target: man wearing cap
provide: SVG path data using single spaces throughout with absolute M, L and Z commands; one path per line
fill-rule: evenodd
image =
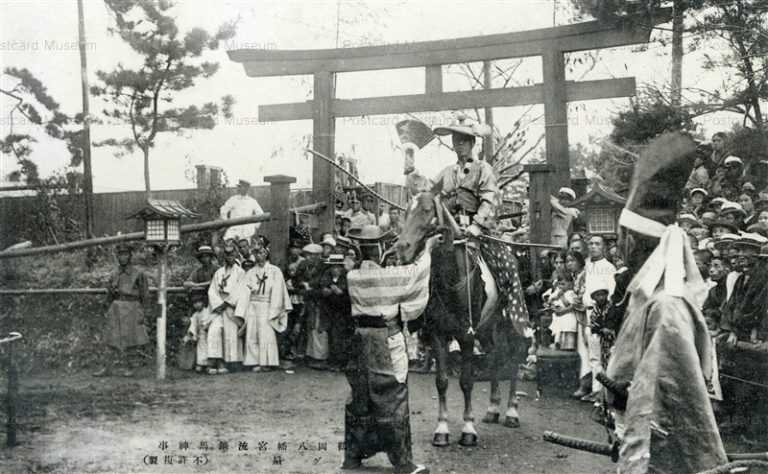
M 242 341 L 238 333 L 239 329 L 245 321 L 240 317 L 236 316 L 234 312 L 240 292 L 240 283 L 245 273 L 243 269 L 237 263 L 237 250 L 232 244 L 226 244 L 223 250 L 224 256 L 224 265 L 215 272 L 208 291 L 208 298 L 210 306 L 212 312 L 218 315 L 212 322 L 209 328 L 209 359 L 215 359 L 217 366 L 209 368 L 209 373 L 225 374 L 229 372 L 224 363 L 243 362 L 243 352 Z
M 214 256 L 214 252 L 211 246 L 207 245 L 200 245 L 196 252 L 196 256 L 201 265 L 194 270 L 192 272 L 183 283 L 184 288 L 190 291 L 197 288 L 201 288 L 207 290 L 218 267 L 213 261 Z
M 220 215 L 221 219 L 231 219 L 250 216 L 257 216 L 263 214 L 263 211 L 257 200 L 252 197 L 248 194 L 251 186 L 249 182 L 241 179 L 238 184 L 237 189 L 237 193 L 228 199 L 220 209 Z M 230 239 L 238 239 L 242 238 L 249 239 L 254 236 L 260 227 L 261 223 L 250 223 L 229 227 L 226 231 L 223 238 L 226 241 Z
M 144 306 L 149 303 L 149 291 L 147 277 L 143 272 L 131 264 L 132 247 L 127 244 L 121 244 L 116 247 L 117 258 L 119 266 L 116 272 L 111 275 L 107 288 L 110 305 L 105 317 L 104 339 L 106 344 L 113 352 L 112 356 L 107 358 L 107 364 L 92 375 L 98 377 L 109 375 L 113 366 L 125 363 L 126 366 L 120 374 L 128 378 L 134 374 L 130 369 L 131 363 L 127 351 L 144 345 L 149 342 L 144 320 L 145 316 Z
M 752 331 L 757 329 L 765 316 L 765 309 L 768 305 L 768 288 L 766 284 L 768 274 L 757 258 L 762 245 L 768 243 L 768 239 L 758 234 L 744 234 L 732 244 L 737 251 L 741 274 L 737 279 L 731 296 L 723 307 L 720 329 L 724 334 L 723 338 L 727 344 L 732 345 L 739 340 L 746 341 L 757 336 Z
M 758 331 L 765 321 L 768 304 L 768 289 L 765 284 L 768 279 L 768 272 L 757 256 L 762 245 L 768 243 L 768 239 L 757 234 L 744 234 L 733 243 L 738 252 L 738 263 L 742 272 L 737 280 L 731 296 L 722 307 L 720 323 L 720 334 L 716 337 L 720 351 L 720 355 L 723 360 L 733 359 L 740 365 L 739 369 L 746 373 L 755 373 L 762 370 L 762 364 L 751 357 L 733 357 L 737 355 L 727 350 L 734 348 L 739 341 L 758 343 Z M 751 441 L 761 436 L 763 424 L 752 419 L 756 407 L 750 402 L 759 399 L 761 392 L 748 385 L 728 383 L 724 379 L 723 390 L 725 399 L 736 403 L 731 403 L 741 415 L 744 423 L 741 427 L 743 437 Z
M 570 187 L 563 187 L 559 189 L 557 198 L 551 196 L 550 199 L 552 224 L 551 231 L 551 244 L 560 246 L 566 248 L 568 244 L 568 239 L 574 220 L 578 218 L 579 214 L 579 210 L 571 206 L 577 197 L 575 193 Z
M 322 236 L 322 239 L 320 244 L 322 247 L 322 251 L 321 258 L 326 259 L 333 253 L 335 248 L 337 244 L 331 233 L 327 233 Z
M 708 291 L 696 266 L 690 243 L 683 231 L 675 223 L 676 215 L 682 203 L 682 190 L 694 164 L 690 156 L 695 150 L 694 140 L 680 133 L 667 133 L 650 142 L 636 163 L 628 199 L 619 221 L 622 228 L 622 238 L 631 245 L 628 261 L 630 267 L 638 270 L 628 288 L 629 302 L 625 319 L 616 340 L 606 373 L 617 384 L 630 384 L 627 399 L 608 392 L 607 399 L 615 419 L 615 434 L 620 441 L 618 471 L 622 473 L 671 472 L 698 472 L 712 469 L 726 463 L 727 459 L 709 398 L 708 383 L 713 375 L 713 349 L 705 320 L 700 310 Z
M 714 177 L 710 184 L 709 192 L 712 195 L 722 196 L 728 200 L 732 201 L 736 201 L 741 190 L 743 174 L 743 159 L 732 155 L 725 158 L 723 162 L 723 167 L 718 168 Z
M 321 308 L 320 299 L 320 280 L 325 270 L 321 255 L 323 251 L 322 246 L 313 243 L 307 245 L 302 249 L 306 259 L 299 264 L 297 272 L 297 279 L 299 287 L 303 292 L 305 308 L 306 333 L 307 337 L 306 355 L 309 359 L 309 365 L 315 368 L 322 369 L 327 367 L 326 362 L 329 354 L 328 337 L 329 322 L 325 313 Z
M 344 262 L 344 256 L 340 254 L 332 254 L 323 260 L 327 268 L 323 273 L 320 279 L 319 284 L 321 295 L 321 309 L 327 315 L 329 323 L 329 353 L 328 362 L 332 370 L 343 370 L 348 360 L 349 354 L 349 342 L 354 332 L 354 327 L 349 314 L 350 306 Z
M 721 208 L 719 214 L 720 218 L 726 222 L 728 222 L 740 229 L 743 227 L 744 219 L 747 215 L 741 205 L 735 202 L 726 201 Z

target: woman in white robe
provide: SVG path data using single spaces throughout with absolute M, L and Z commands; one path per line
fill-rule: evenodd
M 255 253 L 256 265 L 248 271 L 241 282 L 242 286 L 235 310 L 235 316 L 245 319 L 245 326 L 241 329 L 245 334 L 245 349 L 244 366 L 253 367 L 253 371 L 257 372 L 267 367 L 273 368 L 279 366 L 279 348 L 276 333 L 285 331 L 287 324 L 287 313 L 293 309 L 281 269 L 267 262 L 267 250 L 262 248 Z

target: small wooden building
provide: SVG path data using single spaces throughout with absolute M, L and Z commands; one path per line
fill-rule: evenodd
M 613 240 L 617 238 L 619 226 L 618 222 L 621 211 L 626 203 L 626 199 L 622 196 L 607 188 L 599 182 L 592 182 L 590 190 L 584 195 L 576 200 L 571 206 L 577 208 L 582 212 L 579 220 L 582 224 L 582 229 L 576 229 L 585 231 L 589 234 L 596 234 L 601 235 L 608 240 Z

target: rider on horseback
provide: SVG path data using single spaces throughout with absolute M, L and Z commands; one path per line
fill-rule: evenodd
M 495 226 L 495 214 L 498 201 L 499 190 L 492 167 L 487 161 L 474 159 L 472 152 L 477 137 L 486 137 L 490 135 L 490 129 L 487 125 L 481 124 L 464 115 L 458 115 L 450 125 L 434 128 L 435 135 L 451 135 L 454 152 L 457 156 L 457 162 L 444 168 L 435 179 L 433 191 L 440 192 L 443 202 L 462 230 L 471 236 L 477 237 Z M 469 252 L 470 257 L 477 261 L 485 284 L 486 301 L 481 312 L 481 321 L 485 321 L 488 314 L 495 308 L 498 298 L 494 281 L 486 263 L 480 257 L 480 252 Z M 472 242 L 468 242 L 470 249 L 475 248 Z

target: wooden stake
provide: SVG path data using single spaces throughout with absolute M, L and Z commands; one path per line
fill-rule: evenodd
M 8 345 L 7 352 L 7 361 L 8 365 L 7 374 L 8 381 L 7 394 L 7 437 L 6 446 L 10 448 L 17 444 L 16 435 L 16 402 L 18 390 L 18 374 L 15 362 L 13 359 L 13 341 Z
M 166 293 L 167 275 L 167 260 L 168 246 L 164 245 L 161 249 L 160 259 L 159 274 L 158 301 L 160 305 L 160 314 L 157 320 L 157 372 L 156 376 L 158 380 L 164 380 L 166 376 L 166 335 L 167 297 Z

